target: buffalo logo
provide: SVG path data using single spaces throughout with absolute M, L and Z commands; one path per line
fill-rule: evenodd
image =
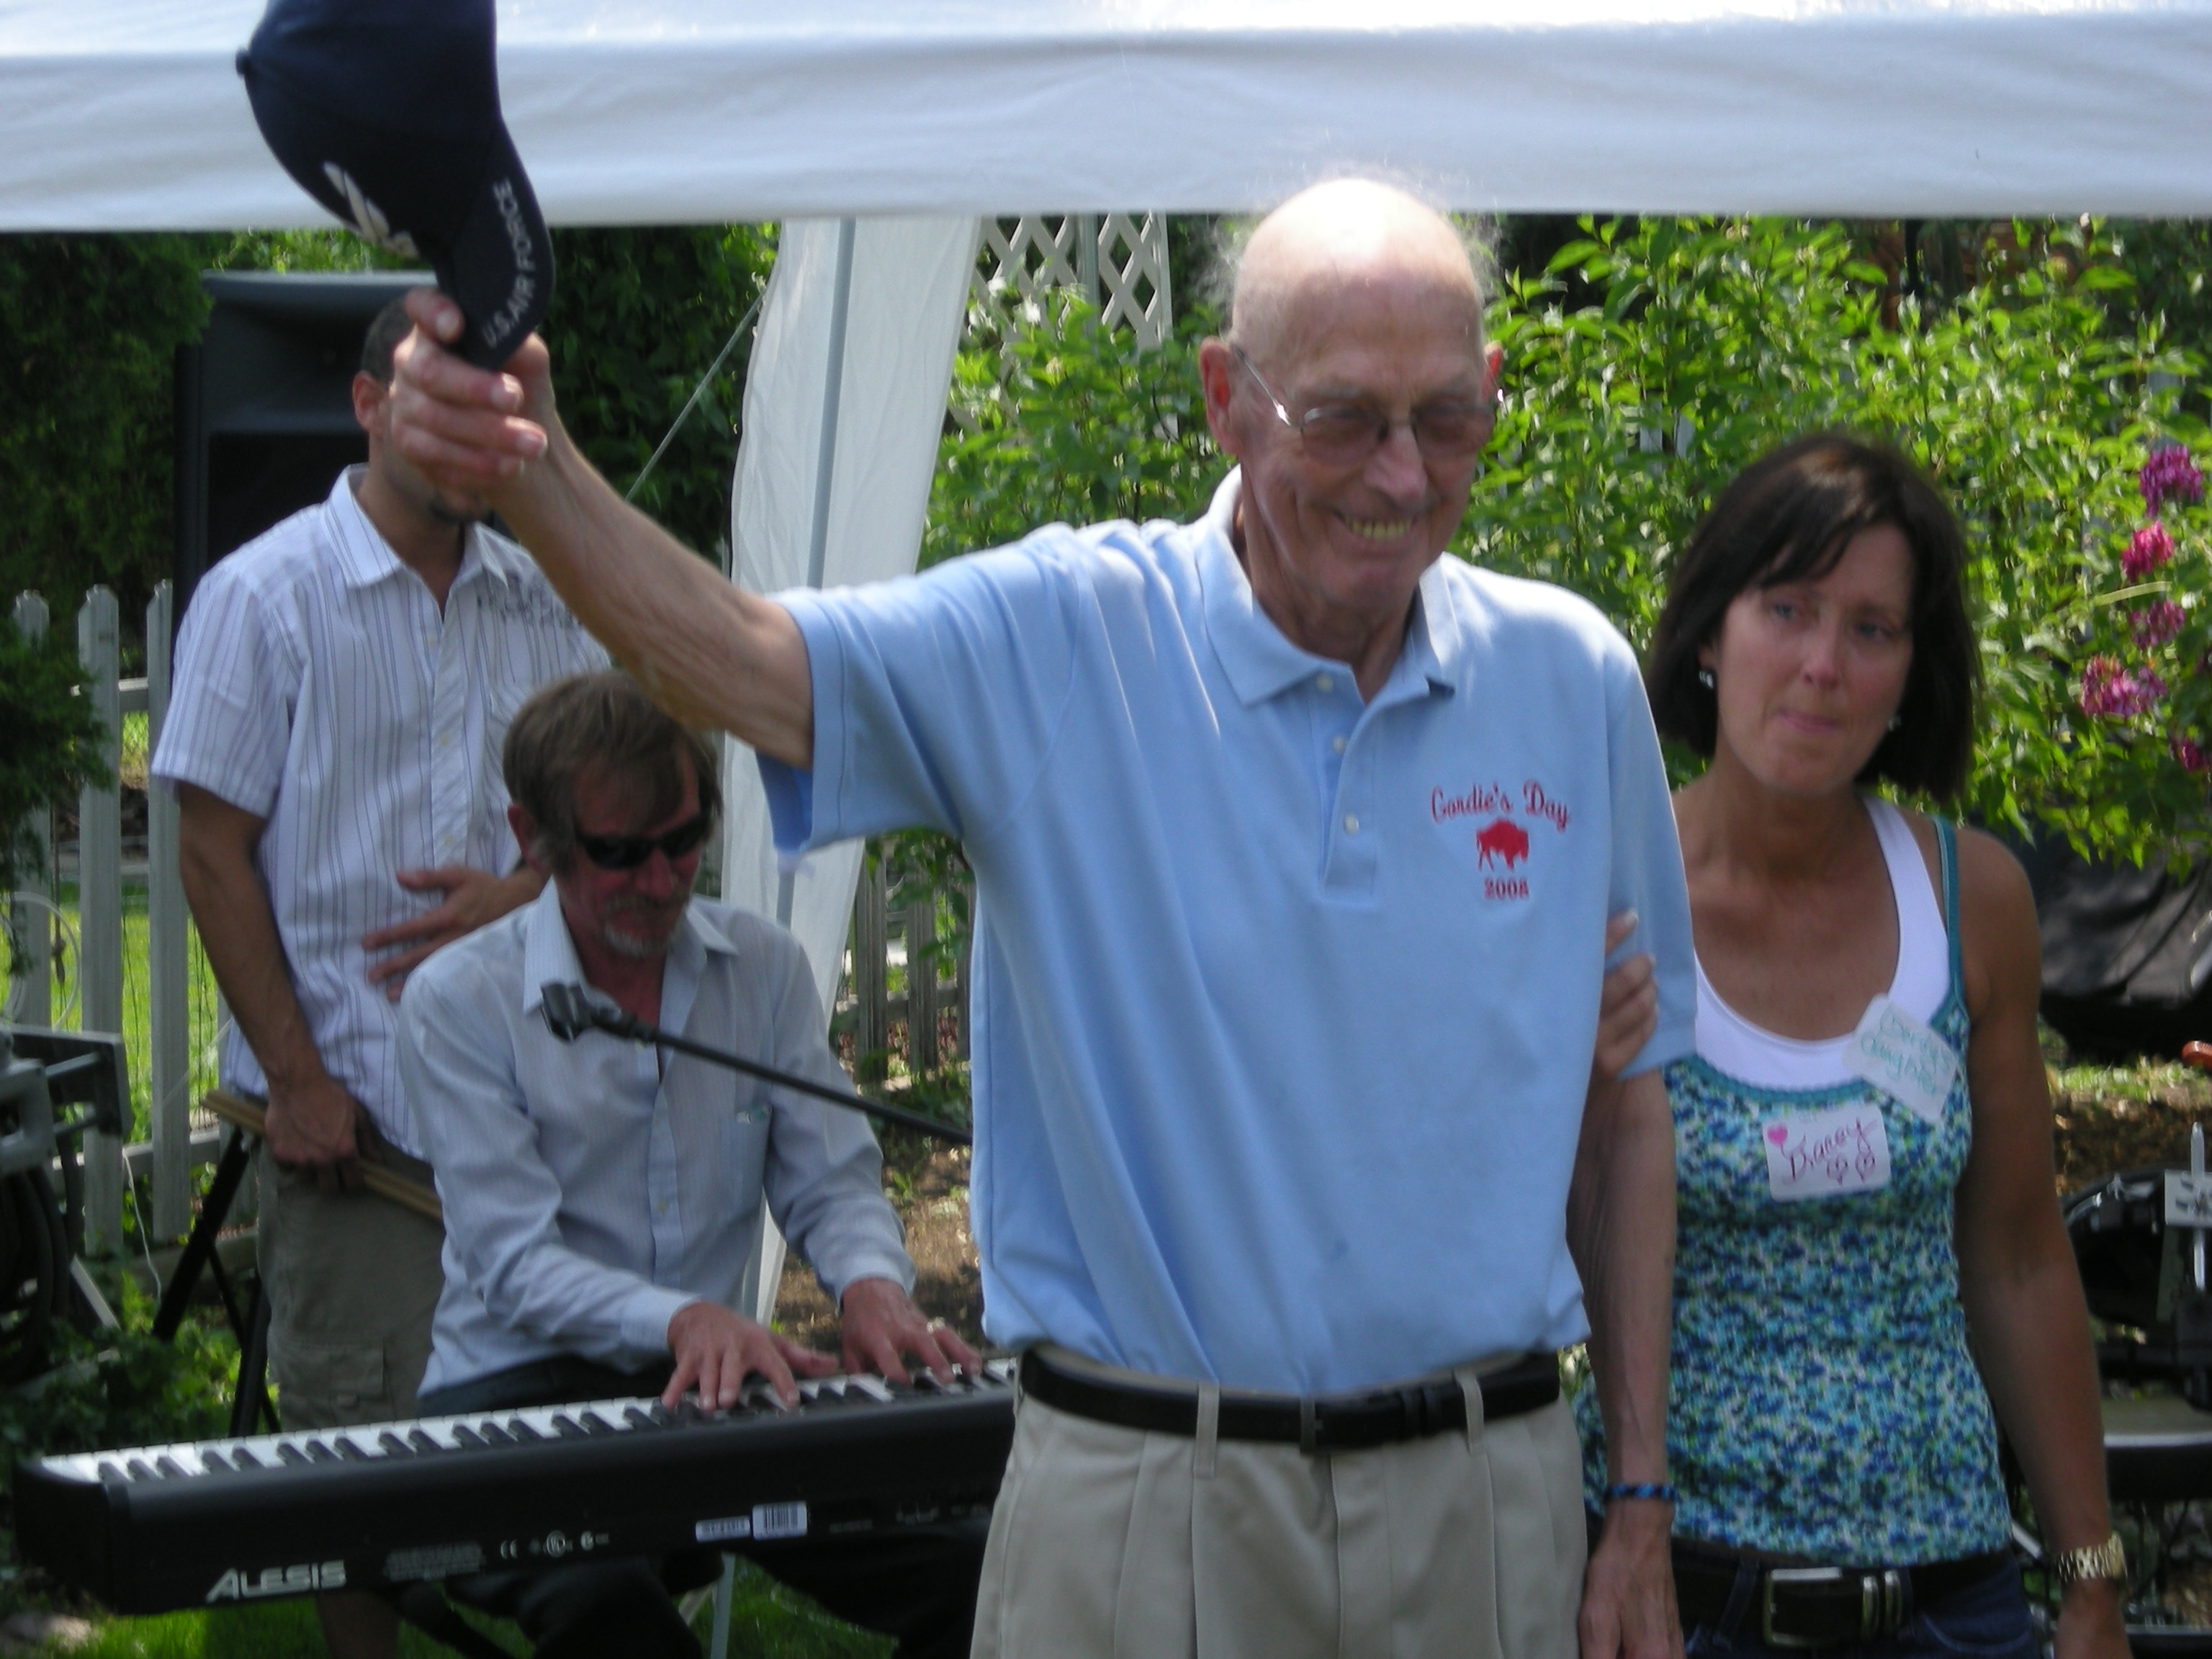
M 1501 817 L 1493 821 L 1476 833 L 1475 844 L 1478 849 L 1478 867 L 1490 867 L 1495 860 L 1502 860 L 1508 872 L 1528 857 L 1529 838 L 1525 830 L 1508 819 Z

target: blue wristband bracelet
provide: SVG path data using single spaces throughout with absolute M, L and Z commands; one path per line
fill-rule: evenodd
M 1677 1490 L 1671 1482 L 1655 1483 L 1613 1483 L 1605 1487 L 1604 1497 L 1607 1502 L 1623 1499 L 1656 1501 L 1673 1504 L 1677 1501 Z

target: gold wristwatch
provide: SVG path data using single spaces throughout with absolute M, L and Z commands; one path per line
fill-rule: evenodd
M 2050 1565 L 2054 1580 L 2061 1589 L 2083 1579 L 2106 1578 L 2124 1581 L 2127 1576 L 2126 1557 L 2120 1536 L 2116 1531 L 2101 1544 L 2060 1553 L 2051 1558 Z

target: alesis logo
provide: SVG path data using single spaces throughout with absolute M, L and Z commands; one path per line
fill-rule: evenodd
M 341 1589 L 346 1583 L 344 1563 L 339 1560 L 266 1568 L 249 1576 L 247 1571 L 234 1568 L 225 1571 L 204 1599 L 210 1604 L 221 1601 L 256 1599 Z

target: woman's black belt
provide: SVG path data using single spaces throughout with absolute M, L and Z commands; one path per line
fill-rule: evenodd
M 1987 1579 L 2004 1568 L 2010 1559 L 2003 1551 L 1902 1568 L 1770 1565 L 1676 1541 L 1672 1555 L 1677 1600 L 1682 1627 L 1723 1626 L 1741 1570 L 1750 1566 L 1759 1576 L 1744 1620 L 1771 1647 L 1813 1649 L 1866 1643 L 1894 1636 L 1913 1613 Z
M 1217 1432 L 1222 1439 L 1295 1443 L 1310 1454 L 1362 1449 L 1466 1429 L 1468 1419 L 1465 1395 L 1455 1376 L 1440 1375 L 1374 1390 L 1316 1396 L 1275 1395 L 1226 1389 L 1220 1393 Z M 1170 1382 L 1150 1386 L 1076 1371 L 1031 1348 L 1023 1354 L 1019 1377 L 1024 1395 L 1072 1414 L 1138 1431 L 1195 1436 L 1200 1405 L 1196 1384 Z M 1545 1352 L 1480 1378 L 1483 1419 L 1487 1422 L 1525 1413 L 1556 1401 L 1560 1395 L 1556 1355 Z

